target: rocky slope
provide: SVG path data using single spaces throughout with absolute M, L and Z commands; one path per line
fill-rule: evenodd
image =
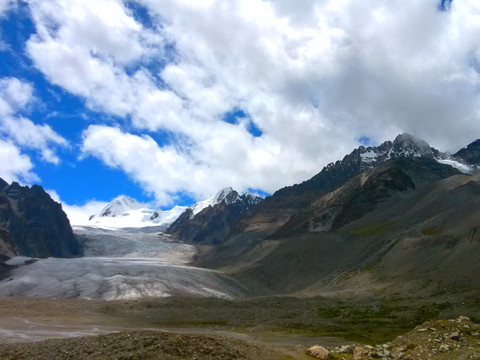
M 263 200 L 254 195 L 248 193 L 240 195 L 234 190 L 229 187 L 218 192 L 212 199 L 205 202 L 200 209 L 199 203 L 186 211 L 167 229 L 166 233 L 171 235 L 175 239 L 190 243 L 214 245 L 219 243 L 224 240 L 229 233 L 233 224 L 242 216 L 246 214 Z
M 22 186 L 15 182 L 10 185 L 0 179 L 0 255 L 15 256 L 19 255 L 33 257 L 71 257 L 81 255 L 82 251 L 80 246 L 73 234 L 69 221 L 60 204 L 56 203 L 40 186 L 34 185 L 32 187 Z
M 468 163 L 459 156 L 449 158 L 420 141 L 404 135 L 377 148 L 359 148 L 341 161 L 327 167 L 319 174 L 305 183 L 281 190 L 255 208 L 250 215 L 240 220 L 241 226 L 222 243 L 199 259 L 199 264 L 233 273 L 259 293 L 291 293 L 314 295 L 329 291 L 359 293 L 384 291 L 405 293 L 417 291 L 427 294 L 438 294 L 445 289 L 459 291 L 480 288 L 476 273 L 480 270 L 474 255 L 480 251 L 478 220 L 480 213 L 480 175 L 466 174 L 458 170 L 458 162 Z M 474 151 L 470 151 L 470 165 L 475 163 Z
M 311 358 L 326 359 L 364 360 L 369 359 L 445 359 L 480 359 L 480 326 L 464 316 L 455 319 L 428 321 L 390 342 L 374 346 L 368 345 L 346 345 L 339 347 L 324 347 L 319 345 L 309 348 L 306 352 Z
M 409 134 L 401 134 L 393 141 L 387 141 L 376 147 L 367 147 L 361 146 L 345 156 L 342 160 L 328 165 L 319 173 L 310 179 L 302 183 L 280 189 L 271 196 L 267 198 L 248 215 L 240 220 L 233 230 L 231 235 L 240 234 L 246 232 L 269 234 L 273 233 L 290 220 L 291 216 L 306 208 L 322 195 L 335 190 L 359 174 L 377 167 L 390 159 L 405 158 L 446 158 L 446 155 L 431 147 L 424 141 L 416 138 Z

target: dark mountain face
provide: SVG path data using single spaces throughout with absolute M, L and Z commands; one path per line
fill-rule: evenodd
M 442 158 L 446 155 L 431 147 L 424 141 L 416 138 L 409 134 L 400 134 L 393 142 L 387 141 L 376 147 L 359 147 L 340 161 L 327 165 L 322 171 L 309 180 L 299 184 L 283 188 L 267 198 L 249 214 L 240 220 L 233 230 L 232 235 L 248 232 L 263 232 L 268 235 L 273 233 L 290 220 L 291 216 L 308 207 L 322 195 L 337 189 L 358 175 L 375 168 L 388 160 L 402 158 Z
M 166 233 L 179 240 L 186 242 L 200 244 L 217 244 L 224 240 L 229 233 L 232 226 L 241 216 L 246 214 L 254 207 L 261 202 L 262 199 L 250 194 L 245 194 L 241 196 L 233 190 L 223 197 L 218 199 L 218 203 L 213 206 L 208 206 L 199 213 L 194 216 L 192 210 L 188 209 L 167 229 Z
M 73 234 L 69 221 L 60 204 L 56 203 L 40 186 L 34 185 L 32 187 L 22 186 L 15 182 L 9 185 L 1 179 L 0 184 L 0 254 L 11 256 L 19 255 L 33 257 L 69 257 L 82 255 L 81 248 Z
M 468 164 L 473 165 L 480 165 L 480 139 L 478 139 L 467 146 L 463 148 L 453 155 L 454 158 L 459 159 Z
M 283 227 L 273 234 L 270 238 L 279 238 L 301 232 L 312 232 L 338 230 L 348 223 L 361 218 L 366 214 L 376 209 L 380 203 L 401 193 L 408 194 L 425 185 L 460 173 L 457 169 L 439 163 L 427 157 L 419 158 L 398 158 L 390 160 L 369 171 L 357 176 L 338 189 L 321 197 L 310 206 L 294 215 Z

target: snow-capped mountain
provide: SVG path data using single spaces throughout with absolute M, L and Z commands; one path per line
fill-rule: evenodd
M 339 166 L 344 168 L 357 169 L 354 171 L 365 171 L 376 167 L 389 160 L 403 157 L 410 158 L 418 158 L 423 157 L 432 158 L 443 164 L 449 165 L 459 170 L 464 173 L 470 174 L 476 172 L 476 167 L 470 158 L 474 158 L 477 153 L 478 144 L 473 143 L 463 149 L 454 155 L 450 156 L 430 146 L 427 142 L 407 133 L 404 133 L 397 136 L 394 141 L 387 141 L 376 147 L 367 147 L 361 146 L 345 157 L 340 161 L 327 165 L 326 170 Z
M 424 157 L 443 159 L 447 158 L 447 155 L 442 153 L 434 148 L 424 141 L 415 137 L 412 134 L 404 133 L 397 136 L 394 141 L 387 141 L 376 147 L 367 147 L 361 146 L 348 155 L 345 156 L 342 161 L 337 161 L 326 166 L 330 168 L 340 163 L 347 166 L 355 165 L 360 167 L 363 170 L 373 168 L 388 160 L 403 157 L 411 158 Z
M 187 208 L 186 206 L 176 206 L 169 210 L 159 210 L 149 209 L 146 205 L 126 196 L 120 196 L 108 204 L 96 214 L 91 216 L 89 222 L 85 225 L 106 228 L 120 228 L 135 227 L 160 226 L 167 227 L 177 219 Z
M 145 207 L 145 205 L 140 203 L 134 199 L 126 196 L 120 196 L 109 203 L 102 209 L 96 214 L 90 217 L 90 220 L 106 217 L 114 217 L 122 215 L 127 212 L 132 210 L 136 210 Z
M 214 196 L 199 202 L 190 207 L 184 206 L 176 206 L 169 210 L 156 210 L 148 208 L 146 205 L 126 196 L 119 196 L 107 205 L 96 214 L 91 216 L 89 222 L 85 225 L 91 226 L 109 228 L 117 228 L 159 226 L 166 228 L 176 221 L 183 213 L 188 213 L 189 219 L 192 219 L 203 210 L 209 207 L 213 207 L 219 204 L 229 205 L 239 202 L 243 202 L 250 207 L 255 205 L 261 201 L 261 198 L 248 193 L 241 195 L 230 187 L 227 187 L 217 192 Z
M 220 242 L 227 236 L 235 222 L 242 216 L 250 211 L 264 199 L 249 193 L 241 195 L 230 187 L 218 191 L 213 197 L 198 203 L 185 211 L 165 232 L 171 236 L 183 242 L 209 244 L 216 244 Z
M 227 205 L 232 204 L 236 202 L 247 200 L 249 203 L 254 205 L 262 199 L 248 192 L 243 195 L 239 195 L 239 193 L 230 187 L 226 187 L 217 192 L 215 195 L 203 201 L 201 201 L 195 204 L 190 208 L 192 211 L 190 215 L 190 219 L 191 219 L 201 212 L 204 209 L 210 206 L 214 206 L 218 204 L 224 203 Z

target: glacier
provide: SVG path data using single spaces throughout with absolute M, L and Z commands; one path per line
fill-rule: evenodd
M 6 279 L 0 281 L 0 296 L 23 296 L 53 298 L 78 298 L 111 300 L 150 297 L 183 296 L 216 297 L 230 299 L 244 295 L 245 291 L 241 284 L 218 271 L 188 266 L 196 252 L 195 246 L 168 241 L 168 237 L 159 234 L 158 229 L 153 227 L 118 229 L 106 229 L 82 226 L 74 228 L 76 234 L 82 240 L 85 250 L 85 257 L 70 259 L 56 258 L 36 259 L 21 257 L 9 259 L 8 264 L 17 266 Z

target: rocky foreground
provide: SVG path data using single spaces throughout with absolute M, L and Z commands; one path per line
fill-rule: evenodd
M 253 360 L 280 359 L 305 359 L 309 358 L 349 360 L 384 359 L 415 360 L 420 359 L 458 359 L 462 360 L 473 359 L 480 359 L 480 325 L 474 323 L 467 317 L 462 316 L 456 319 L 428 321 L 402 336 L 398 336 L 394 341 L 375 346 L 365 345 L 349 345 L 328 348 L 318 345 L 308 349 L 305 355 L 298 351 L 288 353 L 261 344 L 248 342 L 231 338 L 167 333 L 156 331 L 134 331 L 68 339 L 54 339 L 36 343 L 0 345 L 0 358 L 9 360 L 30 359 L 40 360 L 63 359 L 121 359 L 125 360 L 146 359 L 168 359 L 175 360 L 186 359 L 209 360 L 249 359 Z
M 458 319 L 428 321 L 402 336 L 398 336 L 394 341 L 375 346 L 365 345 L 348 345 L 340 347 L 328 348 L 318 345 L 308 349 L 307 354 L 314 358 L 323 359 L 343 359 L 347 360 L 384 359 L 414 360 L 419 359 L 437 359 L 441 360 L 454 359 L 480 359 L 480 325 L 473 322 L 467 317 L 461 315 Z
M 29 359 L 34 360 L 86 359 L 144 360 L 162 359 L 175 360 L 192 359 L 205 360 L 256 359 L 261 360 L 282 358 L 279 354 L 262 346 L 251 344 L 238 340 L 219 337 L 199 336 L 166 333 L 155 331 L 134 331 L 95 336 L 83 337 L 71 339 L 54 339 L 36 343 L 0 345 L 0 359 L 11 360 Z

